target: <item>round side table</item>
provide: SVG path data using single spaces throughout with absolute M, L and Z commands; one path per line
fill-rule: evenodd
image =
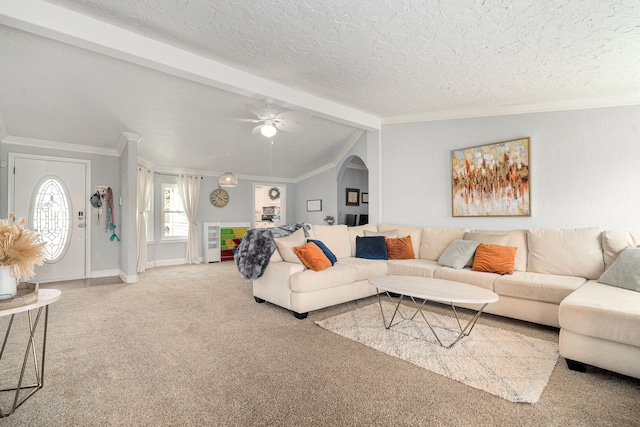
M 0 407 L 0 419 L 10 415 L 30 397 L 44 385 L 44 372 L 46 349 L 46 343 L 48 323 L 49 305 L 61 298 L 61 291 L 53 289 L 40 289 L 38 292 L 38 300 L 33 303 L 18 307 L 3 309 L 0 304 L 0 317 L 11 316 L 9 322 L 0 351 L 0 363 L 1 363 L 16 314 L 26 313 L 28 319 L 29 329 L 29 335 L 22 365 L 16 387 L 6 388 L 0 389 L 0 393 L 7 392 L 15 392 L 12 406 L 6 412 Z M 34 338 L 37 328 L 39 324 L 43 308 L 45 309 L 44 322 L 44 330 L 42 341 L 40 360 L 40 365 L 38 365 L 36 344 Z M 33 356 L 33 367 L 35 375 L 35 384 L 23 385 L 23 380 L 29 359 L 30 351 Z M 29 392 L 21 398 L 20 394 L 23 390 Z M 37 309 L 34 319 L 33 313 Z

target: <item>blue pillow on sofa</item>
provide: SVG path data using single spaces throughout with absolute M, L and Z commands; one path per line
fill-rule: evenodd
M 386 241 L 384 236 L 374 236 L 364 237 L 356 236 L 356 257 L 360 258 L 382 260 L 388 260 Z
M 307 242 L 310 242 L 316 244 L 330 261 L 332 266 L 333 265 L 337 262 L 337 258 L 334 254 L 322 241 L 318 240 L 311 239 L 307 239 Z

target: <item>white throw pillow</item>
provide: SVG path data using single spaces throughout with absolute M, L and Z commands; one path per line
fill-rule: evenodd
M 372 231 L 364 229 L 364 236 L 383 236 L 386 238 L 398 238 L 398 230 L 376 231 Z
M 302 264 L 302 262 L 296 253 L 294 247 L 298 246 L 302 246 L 306 243 L 306 239 L 303 228 L 300 228 L 288 236 L 273 239 L 277 247 L 280 254 L 284 261 Z

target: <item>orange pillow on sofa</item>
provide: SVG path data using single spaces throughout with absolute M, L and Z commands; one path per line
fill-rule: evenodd
M 517 251 L 517 247 L 483 244 L 481 243 L 476 250 L 472 270 L 475 271 L 490 272 L 500 274 L 513 274 L 514 270 L 515 255 Z
M 387 248 L 388 258 L 389 260 L 396 259 L 414 259 L 415 255 L 413 250 L 411 238 L 410 236 L 399 238 L 390 238 L 388 237 L 385 239 Z
M 293 247 L 295 252 L 306 267 L 314 271 L 320 271 L 332 266 L 331 262 L 321 249 L 314 243 L 310 242 L 302 246 Z

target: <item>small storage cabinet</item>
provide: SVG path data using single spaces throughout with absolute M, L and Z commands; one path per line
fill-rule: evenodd
M 250 222 L 225 223 L 215 222 L 207 222 L 203 224 L 204 240 L 204 261 L 208 263 L 222 261 L 233 260 L 236 251 L 246 232 L 250 227 Z

